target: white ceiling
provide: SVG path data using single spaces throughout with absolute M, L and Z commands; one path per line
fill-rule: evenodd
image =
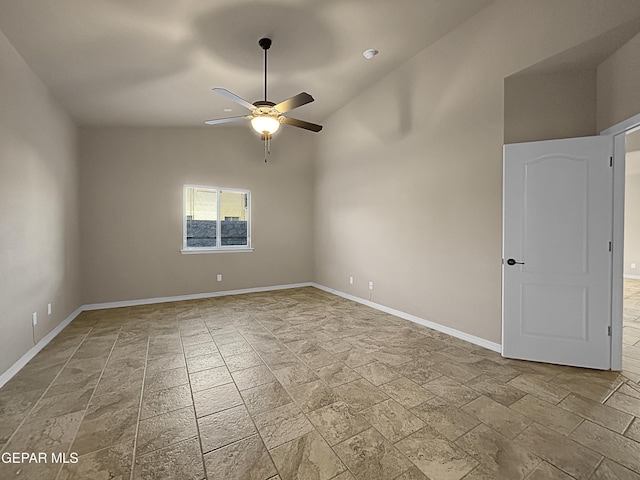
M 259 37 L 268 36 L 274 40 L 269 55 L 269 100 L 277 102 L 303 91 L 313 94 L 316 101 L 297 110 L 293 116 L 309 121 L 320 122 L 367 87 L 487 6 L 492 0 L 123 0 L 5 0 L 0 2 L 0 29 L 77 123 L 81 125 L 148 125 L 197 126 L 207 119 L 246 114 L 246 110 L 212 92 L 211 87 L 223 87 L 252 102 L 263 98 L 263 52 L 257 44 Z M 375 47 L 381 53 L 371 61 L 363 60 L 362 51 Z

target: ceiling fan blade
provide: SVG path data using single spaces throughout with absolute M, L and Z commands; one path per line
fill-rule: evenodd
M 209 120 L 204 122 L 205 124 L 212 125 L 227 123 L 229 123 L 239 121 L 248 118 L 247 116 L 237 116 L 233 117 L 230 117 L 218 119 Z
M 289 117 L 281 116 L 281 122 L 287 125 L 293 126 L 301 128 L 315 132 L 320 132 L 324 126 L 316 124 L 297 119 Z
M 253 111 L 256 107 L 252 104 L 231 92 L 223 88 L 213 88 L 213 91 L 243 106 L 251 111 Z
M 314 99 L 309 93 L 303 92 L 277 104 L 273 107 L 281 113 L 285 113 L 289 111 L 314 101 Z

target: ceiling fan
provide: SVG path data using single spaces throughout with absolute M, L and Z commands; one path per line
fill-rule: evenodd
M 267 52 L 273 41 L 269 38 L 261 38 L 258 43 L 264 51 L 264 100 L 258 100 L 252 104 L 224 88 L 213 88 L 213 91 L 229 99 L 250 110 L 251 114 L 204 121 L 206 125 L 213 125 L 234 122 L 249 119 L 253 129 L 260 134 L 265 143 L 265 153 L 269 153 L 269 143 L 273 134 L 279 129 L 280 123 L 316 132 L 321 132 L 323 126 L 294 118 L 284 115 L 289 111 L 314 101 L 313 97 L 307 93 L 303 92 L 277 104 L 267 100 Z

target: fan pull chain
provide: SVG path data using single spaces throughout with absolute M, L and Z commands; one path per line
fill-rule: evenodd
M 270 146 L 271 144 L 270 139 L 271 141 L 270 136 L 265 136 L 264 142 L 265 148 L 265 163 L 267 163 L 267 156 L 270 155 Z

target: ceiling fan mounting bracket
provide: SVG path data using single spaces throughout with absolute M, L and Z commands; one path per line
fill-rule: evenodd
M 272 41 L 270 38 L 266 37 L 262 38 L 261 38 L 258 43 L 262 49 L 267 50 L 271 47 L 272 43 Z

